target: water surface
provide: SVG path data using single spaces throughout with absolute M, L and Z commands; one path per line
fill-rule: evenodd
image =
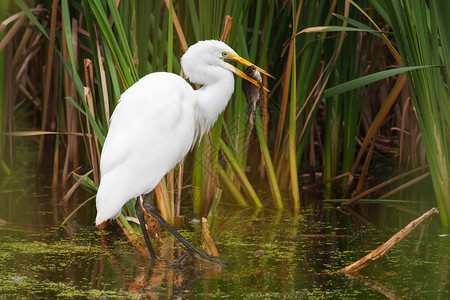
M 332 273 L 362 257 L 380 245 L 411 221 L 433 206 L 433 201 L 425 201 L 431 193 L 414 191 L 407 194 L 411 203 L 361 204 L 353 210 L 338 208 L 305 195 L 303 199 L 308 202 L 298 214 L 287 211 L 258 210 L 225 205 L 220 205 L 218 217 L 212 221 L 211 232 L 221 256 L 228 259 L 227 268 L 222 270 L 207 262 L 191 259 L 176 269 L 169 263 L 183 253 L 180 244 L 163 232 L 164 241 L 156 247 L 160 263 L 152 265 L 147 254 L 131 245 L 118 226 L 110 226 L 110 231 L 99 231 L 93 226 L 95 214 L 94 203 L 88 203 L 63 227 L 59 226 L 66 216 L 79 204 L 89 197 L 88 193 L 80 191 L 64 206 L 59 205 L 60 195 L 54 195 L 49 187 L 50 177 L 43 173 L 34 175 L 34 165 L 24 162 L 12 177 L 1 177 L 0 202 L 0 298 L 43 298 L 66 297 L 89 298 L 168 298 L 253 299 L 257 298 L 272 299 L 449 299 L 450 266 L 449 262 L 450 238 L 441 228 L 438 216 L 428 220 L 385 256 L 361 271 L 359 275 L 353 277 Z M 199 246 L 199 227 L 189 225 L 194 216 L 186 212 L 186 227 L 182 233 Z

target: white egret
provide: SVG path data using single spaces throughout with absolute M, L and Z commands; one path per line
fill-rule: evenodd
M 183 259 L 188 254 L 194 252 L 211 261 L 221 264 L 218 257 L 211 256 L 197 249 L 183 237 L 160 216 L 156 208 L 150 204 L 149 194 L 166 174 L 179 164 L 195 143 L 215 122 L 221 112 L 225 109 L 234 90 L 234 73 L 259 86 L 257 82 L 226 61 L 236 61 L 248 66 L 253 64 L 238 56 L 235 51 L 223 42 L 215 40 L 199 41 L 191 46 L 181 58 L 181 65 L 187 78 L 193 83 L 203 85 L 200 89 L 195 90 L 181 77 L 171 73 L 159 72 L 150 74 L 142 78 L 122 94 L 119 102 L 112 115 L 108 134 L 103 147 L 100 164 L 101 180 L 96 199 L 97 212 L 96 225 L 119 216 L 123 205 L 131 199 L 145 194 L 143 207 L 186 246 L 187 252 L 179 260 Z M 146 231 L 144 221 L 144 214 L 140 201 L 136 201 L 136 210 L 151 258 L 157 260 Z M 258 71 L 269 76 L 267 72 L 258 67 Z

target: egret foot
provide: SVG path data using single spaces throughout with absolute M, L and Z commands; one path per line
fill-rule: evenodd
M 174 265 L 179 264 L 183 260 L 190 254 L 195 253 L 201 257 L 211 262 L 218 264 L 224 268 L 226 260 L 220 257 L 216 256 L 210 255 L 198 249 L 193 245 L 186 239 L 174 228 L 164 219 L 161 216 L 158 211 L 154 206 L 150 204 L 150 193 L 145 195 L 142 204 L 145 210 L 152 216 L 173 235 L 186 247 L 187 251 L 179 258 L 172 263 Z M 144 236 L 147 246 L 148 250 L 153 261 L 156 261 L 157 259 L 152 246 L 145 227 L 144 212 L 139 199 L 138 199 L 135 206 L 138 217 Z

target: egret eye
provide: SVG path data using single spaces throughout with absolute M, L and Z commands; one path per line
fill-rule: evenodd
M 222 56 L 224 57 L 227 56 L 227 52 L 223 51 L 225 52 L 222 52 Z

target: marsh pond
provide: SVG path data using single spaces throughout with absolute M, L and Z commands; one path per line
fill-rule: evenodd
M 94 228 L 95 201 L 88 202 L 62 227 L 61 222 L 80 203 L 93 195 L 80 189 L 66 205 L 59 205 L 60 199 L 51 192 L 49 174 L 33 174 L 34 165 L 26 159 L 27 152 L 22 150 L 24 159 L 16 163 L 16 169 L 13 175 L 1 178 L 0 199 L 0 299 L 39 298 L 139 299 L 146 298 L 173 299 L 440 299 L 449 299 L 450 265 L 450 237 L 440 226 L 439 216 L 435 216 L 427 220 L 384 256 L 353 276 L 333 273 L 359 259 L 386 241 L 394 234 L 433 205 L 435 199 L 423 200 L 433 194 L 423 189 L 415 189 L 403 193 L 404 201 L 359 204 L 350 209 L 335 206 L 313 195 L 301 195 L 310 199 L 297 215 L 288 210 L 277 210 L 246 208 L 229 205 L 219 205 L 217 215 L 211 221 L 211 233 L 221 256 L 228 260 L 225 270 L 202 260 L 188 259 L 182 266 L 174 267 L 170 263 L 183 253 L 179 243 L 163 231 L 163 239 L 156 247 L 160 262 L 151 265 L 148 255 L 131 244 L 117 225 L 110 226 L 108 232 Z M 186 211 L 182 234 L 195 244 L 200 245 L 200 227 L 196 221 L 198 217 Z

